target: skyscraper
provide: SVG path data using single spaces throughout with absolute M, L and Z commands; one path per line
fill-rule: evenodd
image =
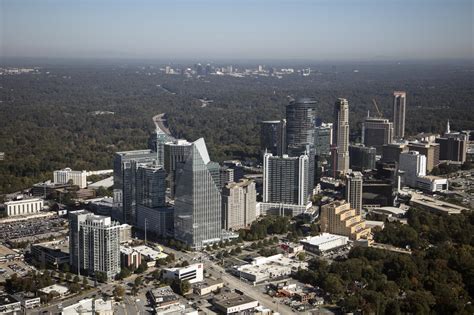
M 262 121 L 260 124 L 261 128 L 260 137 L 261 150 L 262 158 L 265 152 L 269 152 L 274 155 L 278 155 L 280 156 L 286 153 L 286 120 L 278 120 L 274 121 Z
M 314 187 L 315 159 L 314 145 L 316 111 L 316 101 L 311 98 L 300 98 L 295 101 L 291 101 L 286 107 L 286 115 L 287 125 L 286 129 L 287 133 L 287 150 L 289 156 L 298 157 L 305 154 L 308 156 L 308 161 L 309 167 L 308 171 L 307 184 L 308 188 L 307 193 L 309 194 Z
M 279 157 L 268 153 L 264 155 L 263 172 L 263 202 L 268 203 L 276 203 L 300 205 L 306 205 L 308 198 L 308 183 L 307 179 L 309 166 L 308 163 L 309 159 L 307 155 L 302 155 L 298 157 L 290 157 L 286 155 Z
M 210 161 L 204 139 L 201 138 L 192 143 L 191 149 L 184 162 L 179 165 L 176 172 L 175 217 L 175 238 L 183 242 L 196 249 L 199 249 L 212 243 L 220 241 L 222 232 L 221 209 L 221 197 L 219 183 L 219 165 Z
M 124 223 L 134 225 L 136 221 L 136 173 L 138 164 L 143 163 L 154 163 L 156 160 L 156 154 L 150 150 L 137 150 L 131 151 L 116 152 L 114 158 L 114 202 L 117 206 L 119 213 L 119 219 Z
M 395 91 L 393 94 L 394 98 L 393 109 L 393 118 L 394 138 L 398 140 L 404 138 L 405 126 L 406 104 L 406 92 L 402 91 Z
M 333 151 L 332 149 L 333 157 L 333 169 L 334 173 L 347 173 L 349 166 L 349 105 L 347 100 L 343 98 L 339 98 L 336 102 L 334 108 L 333 142 Z
M 318 157 L 329 157 L 331 154 L 331 147 L 333 139 L 333 123 L 323 123 L 319 126 L 315 126 L 315 152 Z
M 136 200 L 137 204 L 152 208 L 163 207 L 166 205 L 166 173 L 163 167 L 152 164 L 141 163 L 137 165 L 136 180 Z
M 370 146 L 376 148 L 378 154 L 382 154 L 382 146 L 393 142 L 393 125 L 388 119 L 380 118 L 367 117 L 362 125 L 362 141 L 365 146 Z
M 222 216 L 223 228 L 235 230 L 243 228 L 249 227 L 252 222 L 256 220 L 256 193 L 255 182 L 248 180 L 242 180 L 236 184 L 235 182 L 227 183 L 222 190 Z
M 361 172 L 351 172 L 346 175 L 346 188 L 345 193 L 346 199 L 350 204 L 351 208 L 356 210 L 356 214 L 359 215 L 361 214 L 362 206 L 363 182 L 363 177 Z
M 113 279 L 120 271 L 120 225 L 116 222 L 112 221 L 110 217 L 95 215 L 84 210 L 74 211 L 69 213 L 69 241 L 70 263 L 74 271 L 78 270 L 85 271 L 90 275 L 96 275 L 100 272 L 106 275 L 108 279 Z
M 167 182 L 170 189 L 170 194 L 171 198 L 174 198 L 175 192 L 176 187 L 175 172 L 179 164 L 182 163 L 189 154 L 191 150 L 192 143 L 182 139 L 169 142 L 164 145 L 164 165 L 167 175 Z

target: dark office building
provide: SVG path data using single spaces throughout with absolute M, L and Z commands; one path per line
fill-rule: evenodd
M 382 147 L 382 155 L 381 162 L 386 163 L 398 163 L 399 161 L 400 154 L 404 152 L 408 152 L 409 150 L 408 145 L 405 143 L 390 143 L 392 144 L 387 144 Z
M 355 144 L 349 146 L 350 165 L 352 170 L 358 171 L 371 170 L 376 168 L 375 164 L 376 160 L 376 149 L 373 147 L 367 147 L 361 144 Z
M 378 154 L 381 154 L 383 145 L 390 144 L 393 140 L 393 127 L 392 123 L 387 120 L 389 119 L 367 117 L 362 125 L 362 141 L 365 146 L 370 147 L 375 147 Z
M 137 169 L 136 178 L 136 186 L 137 204 L 145 206 L 150 208 L 163 207 L 166 205 L 166 172 L 163 167 L 150 164 L 139 164 Z
M 133 225 L 136 221 L 136 207 L 137 203 L 136 194 L 136 176 L 138 164 L 143 163 L 156 163 L 156 153 L 149 150 L 136 150 L 134 151 L 124 151 L 115 153 L 114 160 L 114 195 L 120 196 L 121 205 L 119 210 L 120 212 L 121 222 Z
M 223 162 L 223 166 L 228 167 L 233 170 L 233 180 L 234 182 L 238 182 L 242 179 L 243 179 L 245 174 L 244 169 L 244 168 L 239 160 L 228 160 Z
M 393 188 L 392 184 L 389 180 L 385 180 L 367 179 L 369 180 L 364 180 L 363 185 L 363 201 L 362 201 L 364 205 L 369 205 L 392 206 L 393 204 Z
M 179 164 L 180 163 L 184 162 L 186 158 L 189 154 L 191 150 L 192 143 L 185 140 L 177 140 L 165 143 L 164 148 L 164 167 L 166 171 L 167 175 L 167 184 L 170 189 L 170 194 L 171 198 L 174 198 L 176 187 L 176 176 L 175 172 Z
M 278 120 L 276 121 L 263 121 L 260 123 L 261 129 L 260 136 L 261 150 L 261 154 L 262 158 L 266 151 L 275 155 L 281 156 L 286 153 L 286 120 Z
M 462 163 L 466 161 L 468 141 L 466 140 L 468 139 L 467 135 L 455 137 L 449 135 L 447 136 L 445 135 L 444 137 L 436 138 L 436 143 L 440 144 L 439 151 L 439 159 L 445 161 L 450 161 Z

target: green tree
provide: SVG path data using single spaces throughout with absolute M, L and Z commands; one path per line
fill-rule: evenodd
M 125 294 L 125 289 L 120 285 L 116 285 L 114 288 L 113 293 L 116 299 L 121 300 Z

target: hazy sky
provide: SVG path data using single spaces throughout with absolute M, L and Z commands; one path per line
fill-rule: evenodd
M 0 0 L 0 56 L 45 57 L 151 58 L 174 60 L 184 58 L 263 59 L 304 59 L 317 60 L 340 59 L 402 59 L 473 58 L 474 0 L 252 0 L 94 0 L 86 1 L 72 0 Z

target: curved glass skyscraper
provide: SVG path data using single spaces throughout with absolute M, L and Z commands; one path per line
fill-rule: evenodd
M 291 101 L 286 108 L 286 117 L 287 123 L 286 130 L 288 150 L 288 154 L 291 156 L 300 156 L 306 153 L 309 157 L 308 180 L 308 193 L 311 193 L 314 186 L 315 154 L 314 146 L 315 138 L 316 101 L 312 98 L 300 98 L 295 101 Z

